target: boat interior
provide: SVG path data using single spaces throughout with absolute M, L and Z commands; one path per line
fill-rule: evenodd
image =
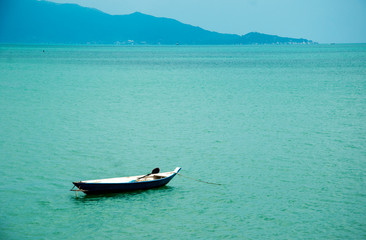
M 138 182 L 149 181 L 156 180 L 168 177 L 175 173 L 176 172 L 167 172 L 163 173 L 154 174 L 146 175 L 135 176 L 127 177 L 111 178 L 105 179 L 101 179 L 91 180 L 81 181 L 84 183 L 119 183 Z

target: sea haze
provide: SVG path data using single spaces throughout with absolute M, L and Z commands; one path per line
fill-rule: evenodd
M 366 239 L 366 205 L 365 178 L 366 156 L 366 78 L 366 45 L 232 46 L 141 46 L 129 47 L 0 45 L 0 173 L 3 179 L 0 189 L 0 238 L 6 239 L 197 239 Z M 205 184 L 177 175 L 168 186 L 158 189 L 132 193 L 96 196 L 75 195 L 70 189 L 73 181 L 150 173 L 157 166 L 163 171 L 170 171 L 178 166 L 182 167 L 181 175 L 223 185 Z

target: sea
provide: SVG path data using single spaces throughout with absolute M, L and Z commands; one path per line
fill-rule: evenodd
M 0 45 L 0 224 L 0 239 L 351 239 L 366 239 L 366 44 L 308 45 L 189 46 L 11 45 Z M 157 167 L 164 173 L 181 166 L 181 172 L 165 187 L 143 191 L 115 194 L 87 195 L 70 191 L 73 181 L 147 174 Z

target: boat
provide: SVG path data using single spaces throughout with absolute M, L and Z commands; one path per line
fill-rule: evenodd
M 148 189 L 162 187 L 169 183 L 174 177 L 182 168 L 178 167 L 173 171 L 160 173 L 160 168 L 155 168 L 151 173 L 144 175 L 125 177 L 112 178 L 91 180 L 73 182 L 74 185 L 71 191 L 80 191 L 86 194 L 114 193 Z M 75 186 L 78 188 L 74 190 Z

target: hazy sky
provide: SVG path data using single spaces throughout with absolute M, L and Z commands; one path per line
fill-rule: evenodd
M 241 35 L 254 31 L 269 34 L 273 34 L 286 37 L 305 38 L 321 43 L 357 43 L 361 42 L 366 43 L 366 0 L 49 0 L 53 2 L 64 3 L 75 3 L 83 6 L 95 8 L 107 13 L 116 15 L 121 14 L 128 14 L 136 11 L 155 16 L 172 18 L 187 24 L 201 27 L 205 29 L 222 33 L 233 33 Z

